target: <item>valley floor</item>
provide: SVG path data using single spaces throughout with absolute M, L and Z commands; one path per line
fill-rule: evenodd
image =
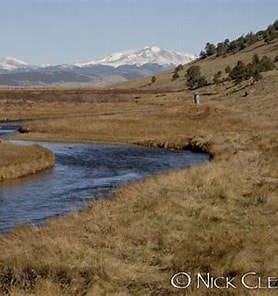
M 71 214 L 63 218 L 52 219 L 41 227 L 20 227 L 0 238 L 0 291 L 12 295 L 133 295 L 172 295 L 179 292 L 169 285 L 171 277 L 179 271 L 209 273 L 215 276 L 235 276 L 238 280 L 245 272 L 254 271 L 263 276 L 277 276 L 278 222 L 277 186 L 278 182 L 278 132 L 277 128 L 278 108 L 278 71 L 267 72 L 262 80 L 248 87 L 248 97 L 243 96 L 246 89 L 233 92 L 224 85 L 201 91 L 215 95 L 201 96 L 202 102 L 198 106 L 193 104 L 191 92 L 128 93 L 123 96 L 111 93 L 108 101 L 96 102 L 88 95 L 76 107 L 66 100 L 59 100 L 59 96 L 47 102 L 36 100 L 35 94 L 26 97 L 25 102 L 0 99 L 0 104 L 11 110 L 10 117 L 23 118 L 28 115 L 38 119 L 23 125 L 28 132 L 17 138 L 47 140 L 120 142 L 179 149 L 194 148 L 212 153 L 212 161 L 202 166 L 162 174 L 121 188 L 109 199 L 100 199 L 91 203 L 84 211 Z M 243 289 L 238 282 L 237 289 L 210 290 L 191 288 L 186 291 L 187 295 L 269 295 L 268 290 L 254 290 Z M 51 115 L 56 118 L 47 119 Z M 82 97 L 82 90 L 78 95 Z

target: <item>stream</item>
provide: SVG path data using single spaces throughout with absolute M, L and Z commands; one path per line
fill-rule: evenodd
M 90 201 L 99 196 L 109 197 L 118 186 L 150 176 L 164 171 L 182 168 L 192 165 L 198 165 L 209 160 L 208 154 L 186 151 L 170 150 L 128 145 L 100 144 L 90 143 L 86 144 L 74 143 L 63 143 L 20 141 L 12 141 L 27 145 L 35 143 L 54 151 L 56 159 L 55 167 L 46 171 L 14 180 L 0 182 L 0 233 L 4 233 L 17 226 L 23 224 L 39 225 L 44 222 L 47 218 L 59 215 L 63 215 L 71 211 L 81 210 Z M 0 123 L 0 137 L 15 131 L 16 124 L 12 125 Z

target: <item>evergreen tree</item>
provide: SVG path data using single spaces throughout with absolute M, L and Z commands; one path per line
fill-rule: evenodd
M 273 28 L 274 26 L 275 30 L 278 30 L 278 19 L 274 21 L 276 22 L 273 23 Z
M 275 66 L 273 61 L 268 57 L 264 55 L 261 60 L 256 53 L 252 59 L 252 63 L 245 65 L 242 61 L 238 61 L 236 66 L 233 68 L 229 74 L 229 77 L 237 83 L 241 81 L 250 79 L 251 77 L 256 80 L 258 80 L 262 78 L 261 74 L 259 73 L 268 71 L 273 70 Z
M 207 81 L 205 77 L 205 76 L 202 75 L 200 71 L 200 67 L 195 65 L 193 65 L 187 70 L 186 75 L 186 84 L 190 89 L 194 89 L 207 85 Z
M 246 66 L 243 62 L 239 60 L 237 63 L 237 65 L 233 68 L 229 74 L 229 77 L 237 83 L 245 79 L 246 71 L 247 71 Z
M 199 55 L 201 59 L 205 59 L 207 56 L 204 50 L 201 50 L 200 54 Z
M 226 44 L 225 43 L 225 42 L 221 42 L 217 44 L 216 51 L 216 55 L 218 56 L 222 56 L 227 53 L 228 49 L 228 45 Z
M 242 50 L 242 49 L 246 48 L 246 39 L 242 36 L 240 37 L 236 40 L 236 44 L 238 51 Z
M 156 82 L 157 78 L 154 76 L 151 77 L 151 82 L 152 84 Z
M 236 40 L 234 40 L 230 42 L 229 47 L 229 51 L 232 53 L 237 53 L 239 50 L 238 45 Z
M 210 56 L 216 53 L 216 48 L 214 44 L 207 42 L 205 47 L 206 55 L 206 56 Z

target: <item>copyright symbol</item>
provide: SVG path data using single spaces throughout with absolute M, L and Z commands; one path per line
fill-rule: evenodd
M 179 289 L 185 289 L 189 287 L 191 283 L 191 277 L 188 273 L 184 272 L 178 272 L 180 273 L 176 273 L 171 279 L 171 285 L 176 288 Z

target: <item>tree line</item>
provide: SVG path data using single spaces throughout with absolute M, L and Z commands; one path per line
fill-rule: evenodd
M 267 44 L 274 40 L 278 38 L 278 18 L 274 23 L 268 26 L 266 30 L 261 30 L 255 33 L 251 32 L 245 35 L 241 36 L 235 40 L 230 41 L 228 38 L 223 41 L 216 44 L 218 45 L 212 44 L 214 43 L 207 42 L 204 49 L 200 53 L 200 59 L 204 59 L 212 55 L 221 56 L 225 57 L 228 54 L 232 54 L 236 53 L 257 42 L 257 41 L 264 40 Z
M 254 54 L 251 62 L 247 64 L 240 60 L 236 64 L 232 69 L 229 65 L 225 69 L 225 73 L 229 75 L 222 78 L 222 71 L 219 71 L 214 75 L 212 83 L 217 85 L 228 80 L 234 81 L 236 83 L 252 78 L 255 82 L 262 78 L 261 73 L 264 72 L 273 70 L 275 68 L 275 64 L 278 60 L 278 56 L 275 57 L 274 60 L 264 55 L 261 59 L 257 54 Z M 196 89 L 205 86 L 209 84 L 207 78 L 203 75 L 202 75 L 200 66 L 196 65 L 192 65 L 187 69 L 185 76 L 186 80 L 186 84 L 189 89 Z

